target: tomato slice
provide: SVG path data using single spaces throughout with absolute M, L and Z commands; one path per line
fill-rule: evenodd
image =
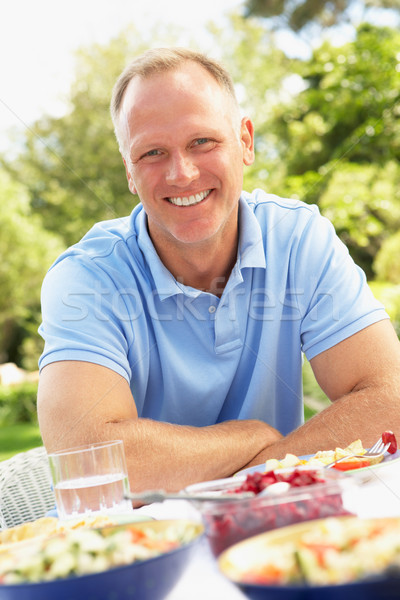
M 391 454 L 394 454 L 397 450 L 397 441 L 395 436 L 393 432 L 389 430 L 386 430 L 382 435 L 382 440 L 384 444 L 386 444 L 390 443 L 390 445 L 387 451 Z
M 370 465 L 370 461 L 366 459 L 361 459 L 356 461 L 354 460 L 345 460 L 337 463 L 332 467 L 334 468 L 341 471 L 345 471 L 362 468 L 368 467 Z
M 242 581 L 246 583 L 254 584 L 259 585 L 270 585 L 277 584 L 281 583 L 282 579 L 283 573 L 282 569 L 274 565 L 266 564 L 259 569 L 245 573 L 242 577 Z

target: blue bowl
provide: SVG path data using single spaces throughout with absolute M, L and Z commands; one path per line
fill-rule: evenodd
M 360 583 L 353 583 L 344 585 L 312 587 L 308 588 L 304 586 L 291 586 L 283 587 L 267 586 L 244 584 L 238 586 L 249 600 L 392 600 L 400 598 L 400 578 L 376 578 L 375 580 L 367 581 Z
M 127 527 L 147 530 L 152 529 L 158 532 L 168 529 L 173 524 L 177 523 L 186 524 L 191 528 L 196 527 L 196 536 L 192 541 L 166 553 L 150 559 L 114 568 L 98 573 L 71 577 L 44 582 L 6 585 L 0 585 L 0 600 L 161 600 L 170 592 L 181 576 L 194 552 L 199 541 L 202 537 L 203 529 L 202 525 L 191 521 L 150 521 L 116 526 L 119 530 Z
M 291 540 L 295 542 L 297 537 L 312 528 L 317 521 L 294 525 L 262 534 L 249 538 L 230 547 L 221 554 L 218 560 L 220 571 L 240 589 L 251 600 L 392 600 L 400 598 L 400 572 L 378 575 L 349 583 L 345 583 L 325 585 L 298 584 L 292 585 L 275 585 L 271 584 L 251 583 L 245 581 L 245 572 L 250 570 L 262 562 L 263 548 L 275 547 L 279 553 L 279 545 Z M 352 519 L 356 517 L 340 517 L 340 520 Z M 380 519 L 371 519 L 372 522 Z

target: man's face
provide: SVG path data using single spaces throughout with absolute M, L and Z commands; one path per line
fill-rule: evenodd
M 240 120 L 231 98 L 205 69 L 196 63 L 188 61 L 178 69 L 155 75 L 145 79 L 137 77 L 130 82 L 124 97 L 120 118 L 120 132 L 124 142 L 125 154 L 124 158 L 130 190 L 138 195 L 147 214 L 150 234 L 157 248 L 179 247 L 183 244 L 194 244 L 215 239 L 221 240 L 227 233 L 233 234 L 237 228 L 238 200 L 242 189 L 243 165 L 253 162 L 253 130 L 251 122 L 247 119 Z

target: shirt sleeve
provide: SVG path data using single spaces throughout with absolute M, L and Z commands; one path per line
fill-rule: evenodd
M 51 362 L 66 360 L 75 360 L 95 363 L 112 369 L 130 381 L 131 371 L 128 360 L 128 352 L 133 340 L 133 334 L 128 319 L 118 318 L 119 311 L 125 313 L 125 307 L 120 307 L 123 300 L 118 294 L 110 277 L 90 259 L 77 260 L 72 256 L 64 259 L 51 268 L 45 277 L 42 288 L 42 322 L 38 331 L 45 341 L 44 349 L 39 361 L 39 370 Z
M 346 246 L 340 241 L 331 222 L 315 211 L 300 240 L 295 263 L 295 279 L 297 288 L 302 287 L 302 293 L 298 295 L 302 303 L 301 312 L 303 316 L 301 326 L 302 348 L 309 360 L 366 327 L 382 319 L 389 318 L 382 304 L 376 300 L 367 284 L 365 273 L 353 261 Z

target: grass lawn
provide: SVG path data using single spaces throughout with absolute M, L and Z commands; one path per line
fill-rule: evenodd
M 12 425 L 13 426 L 2 427 L 0 438 L 0 461 L 8 458 L 20 452 L 23 452 L 32 448 L 43 445 L 38 425 L 27 423 Z

